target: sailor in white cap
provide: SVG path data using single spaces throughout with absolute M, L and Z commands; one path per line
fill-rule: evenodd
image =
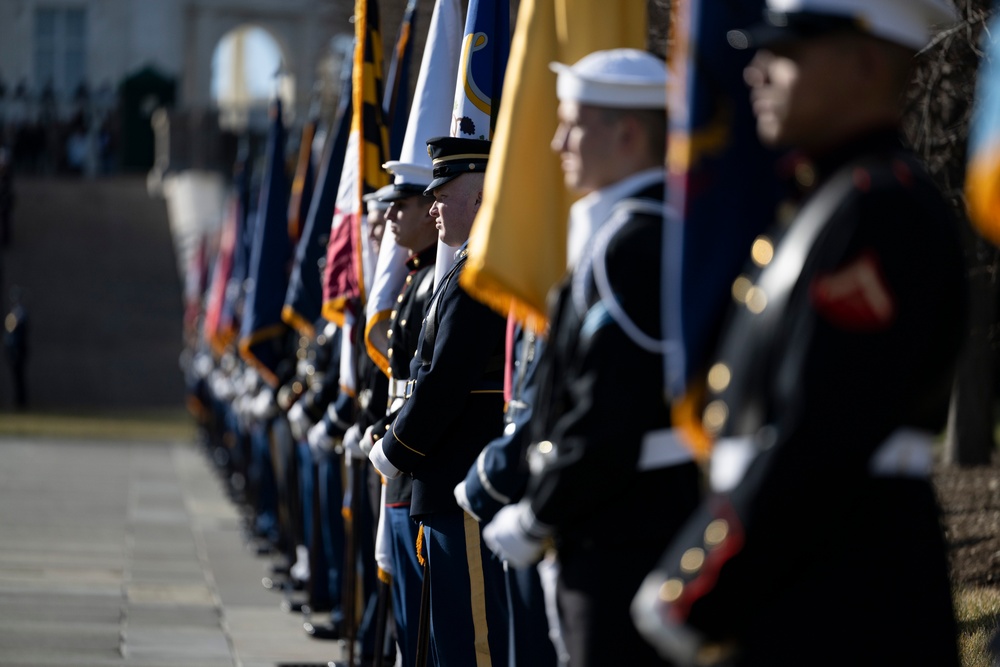
M 390 184 L 382 187 L 375 191 L 367 194 L 362 198 L 366 205 L 367 237 L 376 257 L 379 252 L 386 223 L 386 214 L 389 208 L 389 203 L 382 198 L 392 194 L 394 187 Z
M 487 544 L 513 566 L 526 567 L 538 560 L 547 544 L 554 544 L 560 566 L 552 608 L 557 607 L 565 649 L 571 665 L 664 665 L 652 647 L 640 637 L 629 616 L 629 605 L 642 580 L 698 501 L 698 472 L 689 451 L 671 436 L 669 407 L 664 403 L 660 302 L 666 139 L 666 66 L 660 58 L 636 49 L 615 49 L 590 54 L 573 65 L 556 64 L 559 123 L 551 148 L 560 154 L 567 187 L 584 196 L 572 207 L 568 245 L 569 269 L 551 309 L 549 343 L 539 369 L 528 453 L 531 473 L 523 499 L 500 510 L 483 531 Z
M 679 663 L 742 665 L 925 665 L 956 667 L 959 663 L 945 547 L 931 483 L 932 442 L 945 426 L 955 364 L 966 332 L 966 275 L 959 229 L 951 209 L 922 166 L 899 139 L 900 103 L 909 80 L 912 58 L 955 13 L 942 0 L 769 0 L 763 23 L 728 34 L 733 46 L 759 48 L 745 72 L 761 141 L 774 147 L 797 149 L 804 157 L 793 169 L 801 201 L 796 213 L 754 243 L 745 273 L 734 286 L 734 302 L 705 382 L 707 391 L 701 425 L 715 441 L 709 469 L 712 492 L 642 586 L 632 610 L 645 636 Z

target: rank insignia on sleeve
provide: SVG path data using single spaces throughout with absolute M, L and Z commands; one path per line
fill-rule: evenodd
M 848 264 L 830 273 L 819 276 L 812 284 L 810 294 L 813 305 L 821 316 L 835 326 L 850 331 L 877 331 L 887 328 L 895 318 L 896 306 L 892 293 L 881 272 L 877 258 L 873 253 L 867 252 Z

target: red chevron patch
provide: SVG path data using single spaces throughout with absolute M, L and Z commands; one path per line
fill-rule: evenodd
M 866 252 L 849 264 L 832 273 L 820 276 L 813 283 L 810 294 L 813 306 L 822 317 L 835 326 L 844 330 L 861 332 L 882 330 L 888 327 L 895 318 L 896 306 L 894 297 L 883 276 L 876 256 L 871 252 Z

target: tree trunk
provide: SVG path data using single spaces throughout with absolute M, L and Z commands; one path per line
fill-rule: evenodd
M 982 465 L 990 462 L 995 446 L 993 408 L 995 389 L 995 354 L 990 336 L 996 320 L 997 294 L 994 268 L 986 263 L 970 270 L 969 282 L 970 292 L 970 333 L 958 365 L 948 424 L 944 456 L 945 463 L 965 466 Z

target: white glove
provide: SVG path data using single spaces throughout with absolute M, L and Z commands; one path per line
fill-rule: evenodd
M 466 489 L 466 483 L 464 480 L 454 487 L 454 496 L 459 506 L 467 513 L 474 518 L 477 522 L 481 522 L 481 518 L 471 509 L 471 504 L 469 501 Z
M 373 466 L 387 479 L 394 479 L 400 475 L 401 471 L 392 464 L 384 454 L 382 446 L 383 440 L 381 439 L 374 444 L 369 456 L 369 458 Z
M 312 455 L 316 461 L 324 459 L 332 453 L 334 441 L 332 437 L 327 431 L 325 422 L 321 421 L 313 426 L 308 430 L 307 439 Z
M 300 403 L 297 402 L 292 405 L 287 414 L 287 417 L 292 435 L 298 442 L 307 439 L 309 429 L 312 425 L 312 421 Z
M 224 371 L 217 369 L 210 372 L 209 381 L 212 391 L 216 398 L 222 401 L 228 401 L 233 399 L 236 395 L 234 384 Z
M 344 450 L 350 454 L 352 458 L 363 459 L 368 455 L 362 451 L 359 445 L 362 436 L 359 425 L 355 424 L 350 427 L 345 433 L 343 437 L 343 444 Z
M 527 534 L 524 526 L 531 509 L 524 502 L 513 505 L 509 505 L 501 509 L 490 523 L 483 528 L 482 537 L 487 546 L 498 556 L 514 567 L 526 567 L 538 561 L 543 553 L 543 542 Z
M 273 390 L 268 387 L 263 387 L 253 400 L 252 409 L 253 416 L 259 420 L 265 420 L 277 415 L 278 409 Z
M 374 425 L 370 425 L 366 430 L 360 441 L 359 446 L 364 456 L 369 457 L 374 445 L 373 432 Z

